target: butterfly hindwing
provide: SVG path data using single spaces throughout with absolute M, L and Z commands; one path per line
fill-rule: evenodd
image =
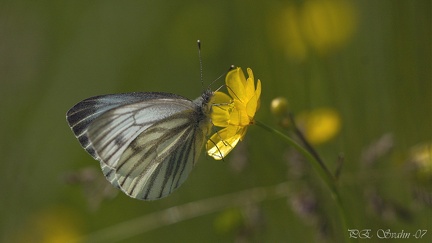
M 115 169 L 112 168 L 108 166 L 102 162 L 100 162 L 100 165 L 103 173 L 107 180 L 115 187 L 119 189 L 121 189 L 119 185 L 118 184 L 116 176 Z
M 124 192 L 132 197 L 147 200 L 154 200 L 168 195 L 185 181 L 199 156 L 204 141 L 205 135 L 197 123 L 199 119 L 197 113 L 189 111 L 184 111 L 156 123 L 138 136 L 123 153 L 116 169 L 116 173 L 118 184 Z

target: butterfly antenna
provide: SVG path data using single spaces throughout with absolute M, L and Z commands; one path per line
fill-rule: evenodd
M 232 64 L 229 69 L 227 69 L 229 70 L 223 73 L 217 78 L 212 82 L 209 85 L 209 87 L 215 83 L 217 81 L 227 74 L 228 72 L 235 68 L 234 64 L 233 66 Z M 220 86 L 216 91 L 217 91 L 226 85 L 224 84 Z
M 204 87 L 203 74 L 203 68 L 201 54 L 201 41 L 199 40 L 197 40 L 198 52 L 199 59 L 200 71 L 200 78 L 202 85 L 202 87 Z

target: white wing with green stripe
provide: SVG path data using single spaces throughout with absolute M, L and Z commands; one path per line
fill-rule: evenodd
M 196 100 L 192 101 L 177 95 L 166 93 L 136 93 L 107 95 L 90 98 L 78 103 L 67 112 L 67 120 L 72 130 L 84 149 L 100 162 L 104 174 L 109 182 L 119 188 L 131 197 L 146 200 L 158 199 L 168 195 L 185 181 L 197 160 L 206 137 L 211 127 L 210 119 L 204 108 L 212 94 L 209 90 Z

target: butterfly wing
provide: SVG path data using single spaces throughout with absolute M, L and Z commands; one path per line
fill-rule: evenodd
M 187 110 L 167 118 L 154 124 L 139 135 L 127 148 L 124 152 L 115 168 L 116 172 L 117 181 L 122 190 L 131 197 L 147 200 L 154 200 L 167 196 L 184 182 L 190 173 L 200 154 L 207 131 L 206 129 L 199 125 L 200 118 L 198 113 L 191 110 Z
M 178 180 L 169 192 L 178 187 L 188 175 L 199 154 L 200 149 L 203 143 L 203 138 L 198 139 L 194 138 L 194 132 L 203 133 L 198 125 L 198 130 L 187 127 L 197 127 L 196 123 L 205 119 L 197 111 L 197 105 L 187 99 L 177 95 L 166 93 L 130 93 L 128 94 L 121 94 L 98 96 L 84 100 L 73 107 L 67 112 L 67 118 L 69 125 L 82 146 L 88 153 L 101 162 L 102 171 L 106 177 L 114 186 L 119 187 L 129 195 L 133 197 L 140 195 L 136 189 L 130 189 L 127 168 L 132 164 L 138 168 L 146 168 L 141 174 L 146 174 L 148 178 L 159 167 L 158 172 L 151 176 L 152 183 L 156 182 L 155 178 L 171 165 L 158 166 L 161 162 L 187 164 L 186 169 L 181 171 L 182 180 Z M 132 144 L 136 147 L 140 147 L 140 151 L 132 152 L 144 157 L 139 160 L 134 156 L 133 162 L 123 158 L 120 168 L 119 160 L 122 155 Z M 172 138 L 181 135 L 197 152 L 193 155 L 179 157 L 179 150 L 186 149 L 185 145 Z M 173 153 L 172 157 L 168 152 L 158 153 L 167 145 Z M 142 187 L 145 181 L 141 175 L 140 183 L 136 183 L 133 188 Z M 172 135 L 170 139 L 164 140 L 160 137 L 164 132 Z M 147 192 L 147 197 L 141 199 L 158 199 Z M 137 161 L 143 161 L 151 166 L 138 165 Z M 123 187 L 118 184 L 118 178 L 122 178 Z M 160 196 L 168 195 L 164 189 Z M 145 131 L 151 127 L 154 127 L 149 132 Z M 172 176 L 179 176 L 168 172 Z M 173 162 L 174 158 L 178 160 Z

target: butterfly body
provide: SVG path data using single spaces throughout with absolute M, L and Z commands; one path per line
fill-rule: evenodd
M 86 99 L 78 103 L 68 111 L 66 116 L 70 127 L 84 149 L 95 159 L 99 161 L 103 172 L 108 181 L 131 197 L 144 200 L 154 200 L 167 196 L 184 182 L 197 161 L 204 143 L 211 129 L 209 101 L 214 92 L 205 91 L 202 96 L 193 101 L 178 95 L 158 92 L 117 94 L 98 96 Z

